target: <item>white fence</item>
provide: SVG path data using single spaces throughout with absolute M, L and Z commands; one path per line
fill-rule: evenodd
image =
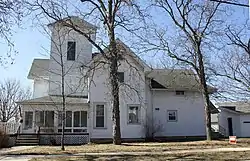
M 4 122 L 0 122 L 0 130 L 4 132 L 6 134 L 13 134 L 17 133 L 18 128 L 20 124 L 18 123 L 11 123 L 13 122 L 8 123 Z

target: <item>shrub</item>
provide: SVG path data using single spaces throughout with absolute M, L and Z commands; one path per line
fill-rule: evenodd
M 1 128 L 0 131 L 0 150 L 2 148 L 6 148 L 10 146 L 8 144 L 9 138 L 8 134 L 7 136 L 6 134 Z

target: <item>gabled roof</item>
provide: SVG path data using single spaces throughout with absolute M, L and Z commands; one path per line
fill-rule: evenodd
M 62 96 L 45 96 L 43 97 L 35 98 L 18 102 L 16 103 L 23 105 L 28 105 L 35 104 L 37 105 L 44 104 L 42 105 L 47 104 L 45 105 L 54 104 L 62 104 Z M 66 103 L 69 104 L 86 104 L 88 103 L 88 99 L 84 97 L 78 97 L 74 96 L 76 97 L 70 96 L 72 97 L 66 97 Z
M 184 69 L 154 69 L 151 71 L 147 72 L 147 77 L 152 79 L 160 84 L 169 90 L 182 90 L 199 91 L 200 89 L 200 85 L 195 74 L 192 70 Z M 211 93 L 216 91 L 216 89 L 212 87 L 208 86 L 209 90 Z
M 231 112 L 235 112 L 239 114 L 250 114 L 250 101 L 240 101 L 236 102 L 230 102 L 218 103 L 220 109 L 225 110 L 226 108 L 226 110 Z
M 141 66 L 145 68 L 145 71 L 148 71 L 153 69 L 144 61 L 137 55 L 123 42 L 119 39 L 116 40 L 117 44 L 118 42 L 118 46 L 120 45 L 122 47 L 126 50 L 126 53 L 127 55 L 135 60 L 137 61 L 135 62 L 138 62 Z
M 134 60 L 142 67 L 144 68 L 144 72 L 145 71 L 153 70 L 149 67 L 149 65 L 145 63 L 142 59 L 131 50 L 125 43 L 118 39 L 116 39 L 116 41 L 118 48 L 119 49 L 121 53 L 125 53 L 125 56 L 126 56 L 133 59 Z M 93 53 L 92 56 L 92 58 L 96 59 L 97 61 L 103 56 L 102 53 Z M 104 52 L 108 54 L 108 49 L 106 48 L 105 47 Z M 124 55 L 120 55 L 123 56 L 124 56 Z
M 196 89 L 198 88 L 198 84 L 195 78 L 195 77 L 194 73 L 190 70 L 182 69 L 153 69 L 153 70 L 147 73 L 147 77 L 152 79 L 154 80 L 163 86 L 167 89 L 180 90 L 187 90 Z
M 200 89 L 200 85 L 195 74 L 192 70 L 184 69 L 153 69 L 153 70 L 146 73 L 147 77 L 152 79 L 160 84 L 169 90 L 182 90 L 199 91 Z M 216 89 L 212 87 L 208 86 L 209 90 L 211 93 L 216 91 Z
M 28 75 L 28 79 L 41 78 L 41 77 L 45 78 L 43 77 L 48 77 L 49 75 L 49 64 L 50 60 L 48 59 L 34 59 Z
M 48 26 L 54 26 L 55 24 L 59 24 L 63 22 L 68 22 L 79 27 L 93 29 L 93 30 L 97 30 L 98 27 L 92 24 L 77 16 L 69 16 L 67 17 L 66 17 L 58 21 L 56 21 L 52 23 L 48 24 Z

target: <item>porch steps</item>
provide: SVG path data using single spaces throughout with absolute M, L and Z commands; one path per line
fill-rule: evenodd
M 19 135 L 16 140 L 16 146 L 22 146 L 26 145 L 24 146 L 30 145 L 32 146 L 40 144 L 39 143 L 39 138 L 35 135 Z

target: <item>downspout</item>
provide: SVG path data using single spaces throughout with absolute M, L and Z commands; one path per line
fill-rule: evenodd
M 91 141 L 93 130 L 93 118 L 94 120 L 93 115 L 93 110 L 94 112 L 93 108 L 94 108 L 92 101 L 91 103 L 91 82 L 89 77 L 88 79 L 87 86 L 88 90 L 87 88 L 88 92 L 88 115 L 87 114 L 88 118 L 87 128 L 88 138 L 88 143 L 92 142 Z
M 151 103 L 151 111 L 152 115 L 150 116 L 152 116 L 151 120 L 152 118 L 151 124 L 152 129 L 154 127 L 154 109 L 153 111 L 154 107 L 154 102 L 153 104 L 154 100 L 153 102 L 154 98 L 153 100 L 154 96 L 154 89 L 153 91 L 150 83 L 150 89 Z M 153 129 L 150 130 L 152 130 L 151 132 L 152 138 L 154 138 L 153 134 L 154 135 Z
M 150 134 L 149 134 L 152 139 L 153 137 L 153 132 L 154 120 L 153 101 L 153 94 L 154 96 L 153 92 L 155 91 L 152 90 L 151 83 L 151 79 L 148 79 L 148 83 L 147 84 L 148 88 L 149 92 L 148 90 L 149 94 L 147 95 L 149 95 L 150 105 L 148 102 L 148 106 L 150 106 L 150 110 L 151 110 L 149 114 L 150 114 L 150 121 L 149 125 L 150 123 L 150 128 L 149 130 Z M 148 122 L 148 119 L 147 120 Z

